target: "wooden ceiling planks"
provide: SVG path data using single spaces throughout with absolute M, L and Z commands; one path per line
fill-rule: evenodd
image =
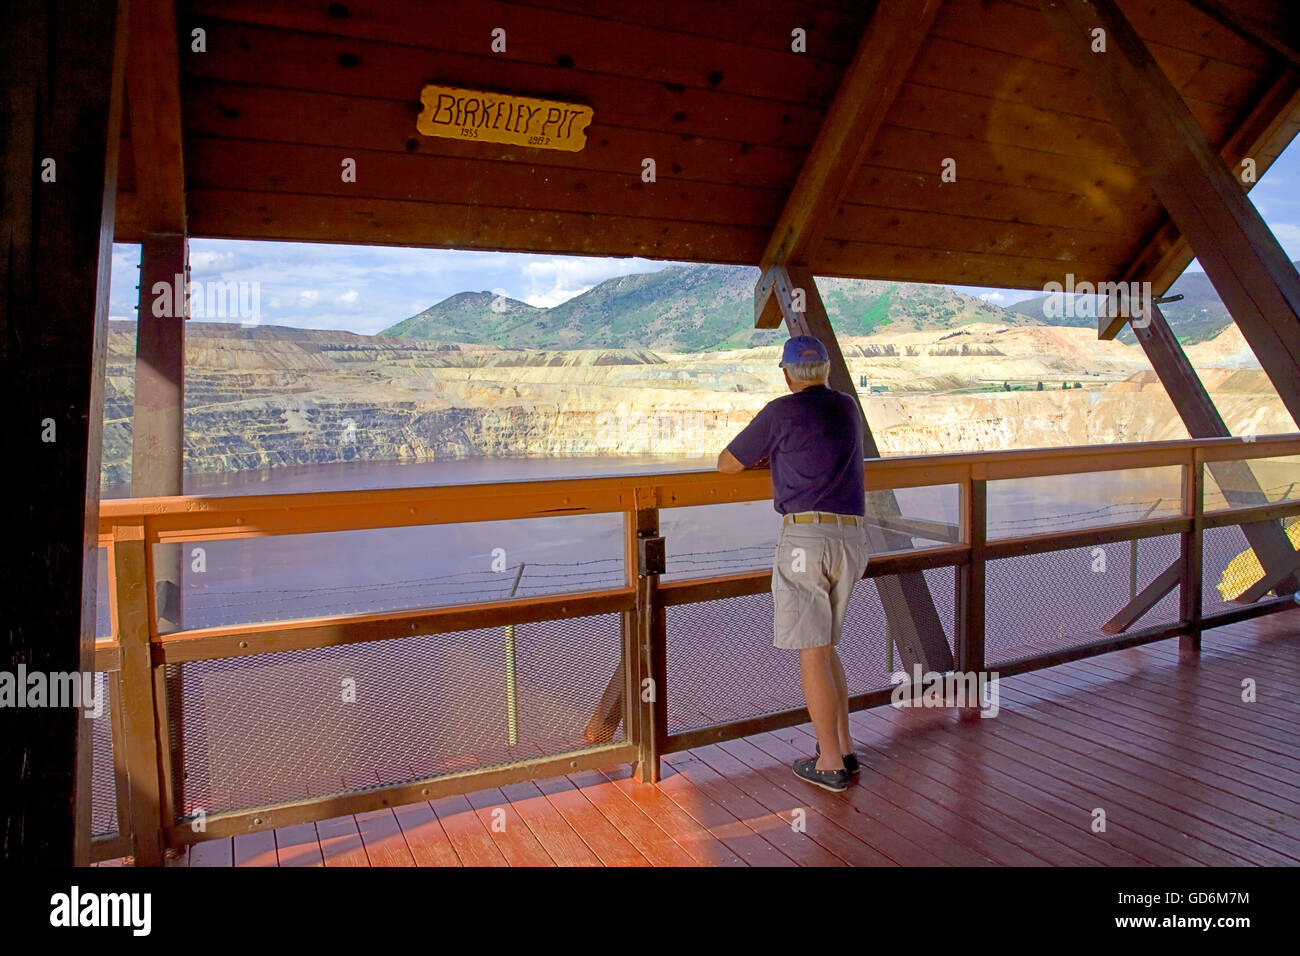
M 870 17 L 872 4 L 779 0 L 755 16 L 743 0 L 602 3 L 596 13 L 586 0 L 449 3 L 196 0 L 180 4 L 183 33 L 200 24 L 208 31 L 208 54 L 182 53 L 186 167 L 192 234 L 246 238 L 383 243 L 758 263 Z M 1032 0 L 945 0 L 883 123 L 846 186 L 809 258 L 818 274 L 1034 287 L 1073 271 L 1079 280 L 1118 279 L 1158 239 L 1164 214 L 1120 134 L 1058 45 Z M 1277 58 L 1180 0 L 1120 0 L 1211 142 L 1227 144 L 1277 75 Z M 430 81 L 588 102 L 596 109 L 587 147 L 577 154 L 433 139 L 415 133 L 419 89 Z M 129 165 L 120 182 L 119 238 L 128 238 L 138 216 Z M 1296 133 L 1294 116 L 1272 123 L 1270 149 Z M 789 32 L 796 25 L 808 30 L 808 55 L 789 53 Z M 343 183 L 337 172 L 343 155 L 359 160 L 357 183 Z M 938 179 L 944 157 L 956 158 L 961 189 Z M 489 52 L 490 30 L 507 29 L 507 54 Z M 657 183 L 641 181 L 641 159 L 656 159 Z M 1270 1 L 1260 19 L 1278 24 L 1283 10 Z
M 454 205 L 226 190 L 191 190 L 188 197 L 191 223 L 203 223 L 207 234 L 228 238 L 400 245 L 612 256 L 640 256 L 722 263 L 757 262 L 770 230 L 763 228 L 581 213 L 546 212 L 530 209 Z
M 1148 235 L 1161 214 L 1160 206 L 1114 202 L 1100 191 L 1087 195 L 972 180 L 968 162 L 963 174 L 966 185 L 977 187 L 956 190 L 940 180 L 937 161 L 925 172 L 902 171 L 873 166 L 862 166 L 844 207 L 846 216 L 853 207 L 874 207 L 899 211 L 949 215 L 1077 232 L 1082 239 L 1107 239 L 1124 244 Z
M 520 147 L 489 147 L 474 143 L 424 137 L 414 132 L 411 103 L 330 94 L 247 86 L 231 82 L 191 82 L 185 102 L 189 137 L 196 139 L 246 140 L 418 154 L 561 169 L 628 174 L 628 155 L 656 156 L 659 168 L 675 177 L 698 182 L 781 190 L 794 181 L 802 160 L 802 152 L 762 144 L 602 125 L 582 152 L 541 151 Z
M 863 27 L 870 18 L 875 5 L 871 0 L 845 0 L 839 3 L 792 2 L 767 7 L 762 16 L 755 16 L 755 0 L 709 0 L 705 2 L 665 2 L 647 3 L 642 0 L 601 0 L 599 14 L 601 18 L 689 35 L 725 39 L 748 46 L 784 53 L 790 50 L 790 31 L 796 27 L 805 28 L 809 39 L 808 57 L 830 60 L 843 66 L 851 60 Z M 592 0 L 527 0 L 528 6 L 578 13 L 591 13 Z
M 354 0 L 346 5 L 347 16 L 330 16 L 331 6 L 315 0 L 277 0 L 276 4 L 249 0 L 201 0 L 192 7 L 196 22 L 215 20 L 289 30 L 481 58 L 498 66 L 507 62 L 512 69 L 521 64 L 604 76 L 613 80 L 636 79 L 787 102 L 829 104 L 835 94 L 845 62 L 818 56 L 791 56 L 788 27 L 780 32 L 788 40 L 782 49 L 760 48 L 736 41 L 721 22 L 711 37 L 681 33 L 652 24 L 634 25 L 601 17 L 598 4 L 581 13 L 539 9 L 525 4 L 485 0 L 457 5 L 424 3 L 419 0 Z M 843 17 L 829 30 L 855 38 L 867 20 L 865 16 Z M 504 54 L 490 52 L 491 30 L 505 28 L 507 49 Z M 782 19 L 780 3 L 763 17 L 769 22 Z M 786 15 L 792 26 L 798 25 L 798 16 Z
M 494 163 L 489 169 L 452 157 L 352 149 L 347 152 L 361 171 L 356 182 L 341 182 L 339 152 L 336 148 L 233 140 L 213 144 L 203 140 L 188 168 L 190 188 L 275 193 L 281 192 L 364 200 L 377 199 L 472 207 L 529 209 L 548 212 L 588 213 L 591 196 L 599 196 L 599 212 L 606 215 L 768 227 L 786 198 L 779 190 L 701 183 L 670 176 L 654 184 L 643 183 L 638 174 L 540 167 L 522 163 Z
M 944 6 L 873 149 L 861 167 L 818 253 L 818 272 L 840 275 L 866 265 L 875 275 L 901 278 L 932 262 L 952 264 L 984 285 L 1014 285 L 1013 277 L 1033 277 L 1031 287 L 1073 273 L 1079 280 L 1106 281 L 1126 272 L 1161 227 L 1165 217 L 1121 136 L 1050 35 L 1043 35 L 1041 12 L 1007 0 L 950 0 Z M 1156 56 L 1211 141 L 1224 143 L 1240 125 L 1242 104 L 1249 105 L 1260 74 L 1186 49 L 1154 43 Z M 1182 31 L 1179 42 L 1198 46 L 1218 42 L 1224 34 L 1212 24 L 1198 31 Z M 903 179 L 882 170 L 909 155 L 893 145 L 900 135 L 912 141 L 910 177 Z M 1015 212 L 1003 200 L 1015 198 L 1015 183 L 1030 183 L 1033 167 L 1039 170 L 1037 186 Z M 939 163 L 947 156 L 957 161 L 957 183 L 943 183 Z M 979 180 L 992 172 L 1002 177 L 1001 196 Z M 970 142 L 978 140 L 983 147 L 968 170 L 966 160 Z M 1051 198 L 1041 192 L 1045 170 L 1059 194 Z M 926 142 L 922 134 L 943 135 L 943 143 Z

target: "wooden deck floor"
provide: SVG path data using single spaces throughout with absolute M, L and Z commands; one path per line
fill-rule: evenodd
M 844 794 L 829 794 L 795 779 L 788 765 L 814 749 L 809 725 L 670 755 L 658 786 L 636 785 L 622 766 L 195 845 L 176 864 L 195 866 L 632 865 L 1292 865 L 1300 863 L 1300 699 L 1300 616 L 1297 610 L 1206 632 L 1200 661 L 1178 666 L 1175 640 L 1002 680 L 999 717 L 961 723 L 951 711 L 883 708 L 853 714 L 853 731 L 865 766 L 858 783 Z M 1257 683 L 1257 703 L 1241 702 L 1243 680 Z M 1093 832 L 1095 810 L 1105 811 L 1105 832 Z

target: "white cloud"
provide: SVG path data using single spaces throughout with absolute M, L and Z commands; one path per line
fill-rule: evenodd
M 1005 293 L 995 291 L 979 295 L 979 299 L 1000 305 L 1008 301 L 1008 297 Z
M 1300 224 L 1288 223 L 1281 223 L 1270 226 L 1278 241 L 1292 259 L 1300 258 Z
M 344 293 L 335 297 L 333 301 L 335 305 L 341 308 L 349 310 L 357 310 L 360 306 L 360 293 L 354 289 L 350 289 Z
M 251 263 L 243 256 L 232 250 L 210 250 L 201 248 L 196 250 L 192 248 L 188 257 L 192 275 L 202 273 L 222 274 L 237 269 L 248 267 Z
M 560 304 L 590 289 L 591 285 L 571 289 L 561 288 L 558 284 L 547 292 L 529 294 L 522 300 L 528 304 L 540 308 L 549 308 Z
M 302 308 L 311 308 L 321 297 L 319 292 L 313 289 L 306 289 L 299 292 L 297 299 L 298 305 Z
M 521 274 L 529 286 L 521 298 L 527 303 L 539 307 L 552 307 L 568 300 L 613 277 L 630 274 L 658 271 L 670 264 L 636 258 L 618 259 L 552 257 L 543 258 L 533 257 L 522 265 Z

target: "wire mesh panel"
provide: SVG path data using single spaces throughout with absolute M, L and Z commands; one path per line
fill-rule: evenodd
M 773 606 L 770 592 L 667 608 L 668 734 L 672 734 L 804 706 L 797 652 L 773 647 Z M 890 686 L 885 640 L 888 624 L 876 579 L 867 579 L 857 584 L 849 604 L 839 649 L 851 695 Z M 924 588 L 917 586 L 915 577 L 905 576 L 905 589 L 930 593 L 951 649 L 953 638 L 955 571 L 948 567 L 923 572 Z
M 167 666 L 173 744 L 180 743 L 174 783 L 181 817 L 253 807 L 510 763 L 587 748 L 584 730 L 621 659 L 621 616 L 610 614 L 514 625 L 516 725 L 511 737 L 507 628 L 489 628 Z
M 1208 615 L 1241 607 L 1233 600 L 1263 577 L 1263 569 L 1240 525 L 1204 529 L 1203 538 L 1203 559 L 1202 615 Z M 1279 528 L 1284 530 L 1293 547 L 1300 550 L 1300 515 L 1273 523 Z
M 91 834 L 96 837 L 118 831 L 118 813 L 111 716 L 112 696 L 110 689 L 112 682 L 110 674 L 96 673 L 96 682 L 102 679 L 103 709 L 100 715 L 92 720 Z
M 1136 563 L 1130 541 L 991 560 L 986 567 L 985 660 L 989 666 L 1041 653 L 1084 645 L 1109 636 L 1100 629 L 1150 583 L 1180 557 L 1179 535 L 1166 535 L 1137 541 Z M 1130 626 L 1129 630 L 1178 622 L 1179 598 L 1177 586 Z

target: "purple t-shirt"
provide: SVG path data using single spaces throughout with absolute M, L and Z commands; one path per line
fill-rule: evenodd
M 727 447 L 730 452 L 746 468 L 755 467 L 762 459 L 770 457 L 776 512 L 784 514 L 813 511 L 855 515 L 865 514 L 864 466 L 862 424 L 857 404 L 849 395 L 816 384 L 769 402 Z

